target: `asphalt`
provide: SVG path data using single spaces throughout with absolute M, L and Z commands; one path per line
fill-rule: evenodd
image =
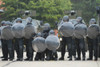
M 100 67 L 100 57 L 98 61 L 86 61 L 88 60 L 84 61 L 80 60 L 82 61 L 76 61 L 73 59 L 72 61 L 68 61 L 68 57 L 67 59 L 68 54 L 66 51 L 65 60 L 63 61 L 58 61 L 60 60 L 56 61 L 16 61 L 16 52 L 15 55 L 15 59 L 12 61 L 2 61 L 1 57 L 0 60 L 0 67 Z M 58 57 L 60 57 L 61 56 L 59 51 L 58 53 Z M 2 56 L 2 53 L 0 48 L 0 56 Z M 26 55 L 24 51 L 24 58 L 26 58 Z M 88 53 L 87 51 L 86 57 L 88 58 Z

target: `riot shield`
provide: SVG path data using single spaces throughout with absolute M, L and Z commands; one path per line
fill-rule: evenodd
M 24 29 L 25 35 L 24 37 L 27 39 L 30 39 L 28 38 L 32 37 L 32 34 L 33 36 L 35 32 L 36 34 L 36 30 L 34 26 L 30 25 L 26 25 Z
M 47 46 L 45 43 L 45 39 L 41 37 L 39 37 L 35 38 L 32 42 L 32 45 L 33 49 L 37 52 L 41 52 L 46 51 L 44 50 L 48 47 Z
M 11 26 L 6 26 L 2 29 L 1 34 L 2 38 L 7 40 L 15 38 L 14 37 L 14 36 L 11 29 Z
M 24 28 L 25 26 L 21 23 L 16 23 L 12 26 L 12 30 L 15 38 L 20 38 L 24 37 L 25 33 L 24 32 Z
M 85 35 L 86 37 L 87 33 L 87 26 L 84 24 L 77 24 L 75 27 L 74 36 L 79 39 L 80 38 L 84 38 Z
M 67 24 L 66 22 L 62 24 L 58 30 L 60 31 L 61 35 L 65 37 L 69 37 L 73 35 L 74 29 L 74 25 L 69 22 Z
M 50 35 L 46 38 L 45 43 L 47 44 L 47 48 L 50 50 L 54 51 L 58 49 L 60 45 L 60 42 L 58 37 L 54 35 Z
M 87 31 L 88 37 L 92 39 L 97 37 L 99 34 L 100 29 L 98 24 L 92 24 L 88 27 Z

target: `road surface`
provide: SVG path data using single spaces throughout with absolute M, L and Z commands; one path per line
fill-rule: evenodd
M 64 61 L 16 61 L 16 57 L 15 58 L 14 61 L 1 61 L 1 58 L 0 58 L 0 67 L 100 67 L 100 59 L 98 61 L 87 61 L 87 60 L 86 61 L 74 61 L 74 60 L 73 61 L 68 61 L 68 59 L 66 58 L 67 57 L 67 51 L 65 56 L 65 60 Z M 0 49 L 0 56 L 2 56 L 1 49 Z M 62 56 L 60 55 L 60 52 L 58 52 L 58 55 L 59 57 Z M 25 56 L 25 52 L 24 52 L 24 59 L 26 56 Z M 88 51 L 86 55 L 88 57 Z M 16 56 L 16 55 L 15 56 Z

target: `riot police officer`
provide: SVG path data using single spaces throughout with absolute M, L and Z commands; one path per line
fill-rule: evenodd
M 85 60 L 85 42 L 84 37 L 81 38 L 75 38 L 75 42 L 77 51 L 78 58 L 77 56 L 76 60 L 81 60 L 81 51 L 82 53 L 83 60 Z M 75 26 L 82 24 L 86 24 L 84 23 L 83 23 L 82 19 L 83 21 L 82 17 L 77 17 L 76 21 L 77 19 L 77 24 Z
M 73 42 L 74 42 L 72 36 L 67 36 L 69 37 L 62 36 L 62 41 L 61 54 L 61 58 L 60 56 L 59 60 L 64 60 L 65 52 L 66 44 L 67 46 L 67 48 L 69 56 L 69 60 L 72 60 L 72 56 L 73 54 L 75 59 L 76 58 L 75 51 L 75 47 L 73 46 L 75 46 Z M 64 16 L 63 19 L 63 23 L 69 23 L 69 17 L 68 16 Z M 73 25 L 73 27 L 74 27 L 74 26 Z
M 58 58 L 58 55 L 56 50 L 52 50 L 51 53 L 51 60 L 55 60 L 55 62 Z M 50 30 L 49 35 L 55 35 L 55 34 L 54 30 Z
M 46 39 L 49 34 L 49 32 L 51 28 L 50 29 L 50 24 L 49 23 L 45 23 L 44 25 L 44 29 L 42 33 L 42 37 L 44 37 Z M 44 52 L 44 57 L 46 54 L 46 59 L 44 60 L 51 60 L 51 53 L 53 52 L 48 49 L 47 48 Z
M 44 56 L 44 52 L 37 52 L 35 57 L 35 61 L 41 60 L 42 61 L 46 60 L 45 59 Z M 42 34 L 40 32 L 35 36 L 39 37 L 42 37 Z
M 1 43 L 2 47 L 2 54 L 3 56 L 0 58 L 4 58 L 4 55 L 5 49 L 3 43 L 4 45 L 4 41 L 1 37 L 1 41 L 2 45 Z M 3 21 L 2 20 L 0 29 L 1 31 L 3 27 L 7 25 L 5 23 L 7 22 Z
M 32 61 L 33 59 L 33 55 L 32 42 L 33 38 L 35 34 L 35 33 L 32 35 L 30 34 L 32 33 L 28 34 L 29 35 L 31 35 L 30 37 L 26 38 L 25 37 L 26 45 L 25 43 L 26 47 L 26 54 L 27 58 L 24 60 L 28 61 L 26 60 Z M 26 20 L 27 24 L 26 27 L 28 25 L 32 26 L 32 18 L 30 17 L 29 16 Z
M 17 61 L 23 61 L 23 37 L 16 37 L 15 35 L 15 48 L 17 55 Z M 18 24 L 23 26 L 21 27 L 25 26 L 22 24 L 22 19 L 21 18 L 17 18 L 16 21 L 15 25 Z M 16 32 L 19 33 L 23 30 L 19 31 Z M 12 27 L 13 30 L 14 26 L 14 24 Z
M 98 42 L 98 35 L 97 33 L 96 37 L 89 36 L 91 35 L 88 33 L 88 38 L 87 36 L 88 42 L 89 54 L 89 58 L 86 60 L 93 60 L 93 55 L 94 53 L 94 57 L 95 59 L 94 60 L 97 61 L 98 59 L 98 51 L 99 47 Z M 96 20 L 93 18 L 92 18 L 89 23 L 89 27 L 93 26 L 91 25 L 96 25 Z M 99 32 L 100 31 L 99 26 L 96 26 L 96 31 Z M 95 32 L 91 32 L 92 34 L 96 34 L 96 32 L 94 33 Z
M 2 36 L 4 43 L 4 49 L 6 50 L 4 51 L 4 59 L 2 59 L 4 61 L 4 60 L 8 60 L 8 55 L 9 55 L 9 58 L 11 62 L 14 59 L 14 47 L 13 47 L 13 42 L 12 42 L 13 36 L 11 32 L 11 22 L 10 21 L 6 21 L 6 26 L 2 29 L 2 33 L 1 36 Z M 8 31 L 4 32 L 4 29 L 9 28 L 9 30 L 10 32 L 7 32 Z M 7 35 L 9 35 L 8 37 L 7 36 L 5 36 L 5 33 L 7 33 Z M 11 34 L 11 37 L 10 37 L 10 34 Z M 9 38 L 8 38 L 9 37 Z

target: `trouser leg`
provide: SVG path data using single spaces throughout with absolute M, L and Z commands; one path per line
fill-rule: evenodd
M 27 39 L 26 42 L 27 40 L 26 46 L 27 58 L 32 58 L 33 60 L 33 54 L 32 43 L 32 39 Z
M 93 40 L 89 38 L 88 39 L 88 43 L 89 55 L 89 59 L 93 59 Z
M 19 49 L 19 57 L 22 58 L 23 58 L 23 39 L 21 37 L 18 41 L 19 45 L 18 43 Z
M 85 44 L 84 39 L 80 39 L 80 48 L 82 52 L 83 59 L 85 59 Z
M 8 59 L 8 49 L 7 40 L 4 40 L 4 45 L 3 43 L 4 49 L 4 58 L 7 59 Z
M 14 59 L 14 48 L 12 42 L 12 40 L 8 40 L 7 45 L 8 43 L 8 49 L 9 55 L 9 59 Z
M 70 59 L 72 59 L 72 44 L 73 40 L 72 42 L 72 37 L 67 37 L 67 44 L 69 56 Z
M 98 45 L 97 39 L 94 39 L 93 46 L 94 44 L 94 56 L 96 61 L 98 58 L 98 48 L 99 50 Z
M 75 59 L 76 57 L 76 50 L 75 39 L 73 39 L 72 42 L 72 54 L 74 57 Z
M 17 58 L 18 60 L 20 58 L 19 53 L 20 55 L 19 51 L 19 47 L 18 43 L 19 45 L 18 40 L 16 37 L 15 42 L 15 49 L 17 54 Z
M 77 50 L 77 55 L 79 59 L 80 57 L 80 52 L 81 54 L 80 50 L 79 41 L 79 39 L 75 39 L 76 48 Z
M 66 42 L 66 38 L 64 37 L 62 37 L 62 42 L 61 53 L 61 57 L 64 58 L 65 54 Z

